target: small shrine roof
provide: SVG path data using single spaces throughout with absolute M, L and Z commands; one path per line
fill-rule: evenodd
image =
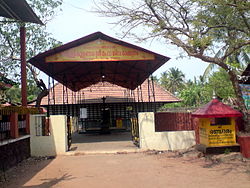
M 223 103 L 217 99 L 212 99 L 211 101 L 193 113 L 192 112 L 192 117 L 205 118 L 210 118 L 215 117 L 213 118 L 231 117 L 241 117 L 242 115 L 243 114 L 238 111 Z

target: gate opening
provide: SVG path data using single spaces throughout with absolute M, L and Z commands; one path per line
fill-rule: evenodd
M 43 99 L 41 105 L 47 107 L 48 117 L 52 114 L 63 114 L 67 116 L 68 150 L 73 140 L 72 133 L 76 132 L 86 134 L 97 132 L 104 135 L 108 135 L 113 132 L 129 132 L 133 142 L 138 145 L 139 134 L 138 125 L 138 112 L 154 112 L 160 106 L 168 102 L 175 102 L 180 101 L 169 93 L 160 89 L 159 95 L 156 98 L 155 91 L 155 83 L 151 76 L 153 72 L 169 60 L 169 58 L 142 48 L 108 36 L 100 32 L 97 32 L 38 55 L 29 60 L 30 63 L 47 74 L 49 77 L 48 85 L 50 89 L 49 95 Z M 84 109 L 86 118 L 80 118 L 80 109 Z M 110 86 L 115 86 L 116 90 L 113 91 Z M 73 127 L 72 116 L 75 122 Z M 59 82 L 55 85 L 55 80 Z

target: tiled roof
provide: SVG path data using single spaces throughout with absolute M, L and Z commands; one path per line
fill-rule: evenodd
M 212 99 L 211 101 L 193 113 L 192 114 L 193 117 L 208 118 L 212 118 L 212 117 L 216 118 L 225 117 L 241 117 L 242 115 L 240 112 L 221 102 L 217 99 Z
M 148 81 L 146 80 L 141 86 L 141 93 L 136 89 L 131 92 L 131 91 L 125 88 L 106 82 L 100 82 L 89 87 L 83 89 L 76 93 L 71 91 L 70 89 L 66 92 L 66 89 L 63 85 L 59 83 L 55 85 L 54 89 L 50 89 L 50 99 L 53 99 L 53 90 L 55 93 L 55 104 L 62 104 L 67 103 L 67 97 L 66 93 L 68 94 L 68 104 L 85 103 L 101 103 L 103 102 L 102 98 L 105 97 L 106 99 L 105 103 L 111 103 L 132 102 L 134 101 L 139 102 L 149 102 L 148 89 Z M 154 84 L 155 98 L 155 102 L 179 102 L 180 100 L 172 94 L 160 86 L 156 83 Z M 150 88 L 150 102 L 154 102 L 152 89 L 153 90 L 152 84 L 149 84 Z M 48 95 L 41 100 L 41 105 L 48 105 Z M 54 100 L 50 100 L 50 104 L 54 104 Z M 138 92 L 139 94 L 139 101 L 138 98 Z M 64 96 L 64 102 L 62 101 Z M 63 90 L 64 92 L 66 94 L 63 94 Z M 142 100 L 141 98 L 142 95 Z

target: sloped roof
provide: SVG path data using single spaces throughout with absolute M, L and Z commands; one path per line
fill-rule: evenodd
M 103 103 L 102 97 L 106 97 L 106 103 L 115 103 L 134 102 L 138 102 L 138 93 L 136 89 L 132 94 L 128 89 L 106 82 L 100 82 L 89 87 L 83 89 L 76 93 L 72 92 L 72 90 L 68 89 L 68 104 L 83 103 Z M 172 94 L 164 89 L 156 83 L 154 84 L 155 96 L 155 102 L 180 102 L 180 100 Z M 55 96 L 55 104 L 63 104 L 63 90 L 63 85 L 59 83 L 54 86 Z M 148 81 L 146 81 L 141 85 L 142 95 L 142 101 L 141 99 L 141 95 L 139 95 L 139 102 L 149 102 L 148 91 Z M 44 97 L 41 102 L 41 105 L 48 105 L 48 97 Z M 150 100 L 152 102 L 154 102 L 152 93 L 151 91 Z M 53 89 L 50 90 L 50 96 L 54 95 L 53 94 Z M 75 94 L 77 95 L 75 100 Z M 52 103 L 53 106 L 53 100 Z
M 32 9 L 25 0 L 0 0 L 0 16 L 17 20 L 24 22 L 28 22 L 40 24 L 44 24 L 42 22 L 34 12 Z
M 65 85 L 73 91 L 78 91 L 84 88 L 102 81 L 102 82 L 106 81 L 132 90 L 143 83 L 149 76 L 171 58 L 150 51 L 145 49 L 108 36 L 100 32 L 96 32 L 87 36 L 42 53 L 30 59 L 29 62 L 36 67 L 59 82 Z
M 240 112 L 221 102 L 217 99 L 212 99 L 211 101 L 202 107 L 200 108 L 196 111 L 192 113 L 193 118 L 194 117 L 207 118 L 214 118 L 231 117 L 240 117 L 243 115 Z

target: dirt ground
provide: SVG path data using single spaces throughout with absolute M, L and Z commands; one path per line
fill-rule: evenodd
M 127 153 L 113 154 L 85 155 L 71 156 L 59 156 L 54 159 L 37 159 L 31 158 L 18 166 L 8 171 L 5 176 L 7 181 L 0 183 L 0 187 L 13 188 L 83 188 L 87 187 L 92 188 L 98 187 L 109 188 L 113 187 L 118 188 L 148 188 L 164 187 L 175 188 L 209 188 L 213 187 L 228 188 L 250 188 L 250 160 L 234 159 L 226 160 L 222 162 L 217 159 L 210 159 L 203 157 L 197 157 L 197 155 L 181 155 L 171 152 L 150 152 L 136 153 L 125 154 Z

